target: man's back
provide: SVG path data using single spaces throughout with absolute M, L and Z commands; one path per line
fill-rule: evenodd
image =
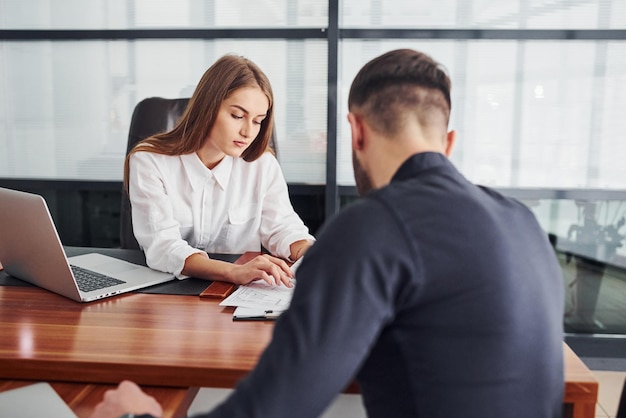
M 365 197 L 340 213 L 325 226 L 298 269 L 298 281 L 289 310 L 277 321 L 272 340 L 253 372 L 238 386 L 236 393 L 209 417 L 316 417 L 356 375 L 369 417 L 560 418 L 563 393 L 562 328 L 562 285 L 560 271 L 553 252 L 532 214 L 523 205 L 469 184 L 440 153 L 415 154 L 400 168 L 390 185 Z
M 562 281 L 559 268 L 546 236 L 528 209 L 487 189 L 479 188 L 468 183 L 441 154 L 426 153 L 416 155 L 403 165 L 388 187 L 370 196 L 405 228 L 405 237 L 380 237 L 381 245 L 396 247 L 396 251 L 412 259 L 414 266 L 401 276 L 393 320 L 383 330 L 359 375 L 368 412 L 373 416 L 443 416 L 483 417 L 492 416 L 521 417 L 559 417 L 562 400 Z

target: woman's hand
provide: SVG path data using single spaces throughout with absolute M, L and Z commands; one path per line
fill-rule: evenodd
M 295 275 L 285 260 L 268 254 L 264 254 L 257 256 L 248 262 L 240 265 L 218 260 L 214 260 L 209 258 L 206 253 L 194 253 L 185 260 L 185 266 L 181 274 L 189 276 L 229 282 L 240 285 L 250 283 L 256 280 L 263 280 L 271 285 L 284 285 L 288 287 L 293 287 L 291 280 Z
M 236 284 L 247 284 L 256 280 L 263 280 L 271 285 L 278 285 L 282 284 L 288 287 L 293 287 L 291 280 L 294 275 L 289 266 L 284 260 L 267 254 L 263 254 L 256 257 L 247 263 L 240 265 L 233 265 L 233 269 L 230 276 L 231 281 Z
M 309 240 L 300 240 L 293 242 L 290 246 L 290 260 L 295 262 L 303 256 L 305 252 L 309 249 L 312 244 Z

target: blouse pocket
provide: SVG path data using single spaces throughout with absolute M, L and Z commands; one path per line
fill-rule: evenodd
M 229 223 L 234 226 L 241 225 L 245 224 L 257 217 L 257 211 L 258 205 L 251 205 L 242 207 L 231 208 L 228 213 Z
M 229 252 L 232 252 L 234 248 L 241 250 L 245 244 L 249 242 L 252 237 L 258 237 L 258 232 L 257 211 L 258 205 L 243 206 L 245 207 L 231 208 L 228 212 L 228 222 L 221 235 L 219 241 L 229 248 Z
M 249 205 L 243 207 L 231 208 L 228 212 L 228 222 L 222 229 L 215 244 L 219 248 L 221 252 L 240 252 L 252 250 L 245 244 L 258 235 L 258 231 L 254 230 L 258 228 L 258 224 L 256 224 L 258 205 Z

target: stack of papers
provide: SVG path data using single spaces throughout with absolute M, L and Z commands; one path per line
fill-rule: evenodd
M 246 285 L 242 285 L 229 296 L 220 303 L 220 306 L 232 306 L 236 307 L 235 311 L 233 315 L 233 320 L 269 320 L 277 318 L 280 314 L 288 308 L 291 300 L 294 288 L 289 288 L 283 285 L 269 285 L 265 281 L 259 280 Z
M 262 280 L 258 280 L 247 285 L 242 285 L 230 295 L 221 302 L 219 306 L 231 306 L 236 308 L 233 314 L 233 320 L 272 320 L 277 318 L 289 307 L 295 286 L 295 279 L 291 279 L 294 286 L 290 288 L 283 285 L 271 285 Z M 300 263 L 301 259 L 291 267 L 294 273 Z

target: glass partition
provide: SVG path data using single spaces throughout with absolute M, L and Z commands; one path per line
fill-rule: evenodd
M 496 1 L 474 0 L 422 0 L 418 1 L 396 0 L 341 0 L 342 27 L 421 28 L 470 28 L 493 29 L 577 29 L 618 28 L 626 26 L 626 3 L 619 0 L 593 0 L 571 1 L 537 0 L 500 0 Z
M 549 236 L 558 257 L 562 269 L 566 296 L 564 317 L 565 331 L 572 333 L 626 334 L 626 192 L 623 197 L 604 199 L 589 198 L 567 199 L 521 199 L 531 209 Z
M 326 26 L 328 18 L 328 2 L 313 0 L 264 0 L 260 1 L 228 0 L 88 0 L 0 0 L 0 29 L 121 29 L 210 27 L 214 28 L 289 27 L 309 27 Z
M 279 40 L 225 39 L 221 40 L 173 40 L 30 42 L 0 42 L 0 105 L 0 178 L 16 178 L 102 180 L 121 180 L 130 121 L 135 105 L 144 98 L 158 96 L 167 98 L 190 97 L 205 70 L 220 56 L 230 53 L 246 56 L 259 65 L 271 81 L 275 99 L 275 115 L 279 160 L 287 181 L 322 185 L 325 180 L 327 113 L 327 46 L 325 40 Z
M 587 188 L 626 189 L 626 145 L 622 133 L 626 131 L 626 119 L 619 114 L 626 106 L 626 41 L 480 40 L 409 40 L 351 39 L 341 41 L 340 88 L 338 94 L 337 176 L 339 185 L 353 185 L 349 126 L 346 120 L 348 95 L 351 82 L 362 65 L 379 54 L 398 48 L 413 48 L 429 54 L 447 69 L 452 83 L 452 107 L 450 128 L 457 131 L 457 139 L 451 158 L 459 170 L 472 181 L 493 187 L 544 188 Z

